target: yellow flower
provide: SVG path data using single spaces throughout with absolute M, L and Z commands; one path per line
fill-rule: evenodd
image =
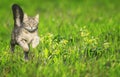
M 103 45 L 105 49 L 109 48 L 110 44 L 111 43 L 105 42 Z
M 48 36 L 49 38 L 53 37 L 53 34 L 49 33 L 48 32 Z
M 90 33 L 87 31 L 81 31 L 80 35 L 83 37 L 89 36 Z
M 68 42 L 69 41 L 64 39 L 59 42 L 62 44 L 67 44 Z

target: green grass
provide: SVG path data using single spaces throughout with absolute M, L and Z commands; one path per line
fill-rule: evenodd
M 47 1 L 41 0 L 14 0 L 12 1 L 4 0 L 0 2 L 1 11 L 0 9 L 0 77 L 119 77 L 120 75 L 120 9 L 119 5 L 120 1 L 118 0 L 63 0 L 45 0 Z M 14 54 L 10 53 L 9 43 L 10 41 L 11 33 L 13 26 L 13 19 L 12 14 L 11 7 L 13 3 L 16 3 L 20 5 L 28 15 L 33 16 L 38 13 L 40 14 L 39 33 L 39 35 L 41 39 L 41 41 L 39 45 L 36 49 L 31 49 L 29 56 L 30 60 L 28 62 L 24 62 L 23 53 L 22 49 L 18 46 L 16 46 L 15 52 Z

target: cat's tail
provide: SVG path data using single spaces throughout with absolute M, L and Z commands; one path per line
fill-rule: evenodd
M 13 14 L 14 22 L 15 26 L 21 26 L 21 24 L 23 21 L 24 14 L 22 9 L 19 5 L 15 4 L 13 4 L 12 7 Z

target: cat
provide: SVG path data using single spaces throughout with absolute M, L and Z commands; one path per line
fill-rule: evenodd
M 19 45 L 21 48 L 22 46 L 22 48 L 24 52 L 24 59 L 27 60 L 28 60 L 28 55 L 30 48 L 30 43 L 32 46 L 32 48 L 38 47 L 37 46 L 39 43 L 40 39 L 38 35 L 38 30 L 39 18 L 39 14 L 38 14 L 34 17 L 30 17 L 26 14 L 24 13 L 21 7 L 17 4 L 13 4 L 12 7 L 13 16 L 14 22 L 14 26 L 11 37 L 10 46 L 11 52 L 14 52 L 15 46 L 15 45 Z

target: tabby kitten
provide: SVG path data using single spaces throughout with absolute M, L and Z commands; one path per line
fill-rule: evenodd
M 39 19 L 39 15 L 38 14 L 34 17 L 30 17 L 26 15 L 28 14 L 24 14 L 23 10 L 22 9 L 19 5 L 15 4 L 14 3 L 12 7 L 14 22 L 14 28 L 12 32 L 11 39 L 10 43 L 11 51 L 14 52 L 15 45 L 19 45 L 21 48 L 22 46 L 22 48 L 24 52 L 24 56 L 25 60 L 28 60 L 28 54 L 30 47 L 29 47 L 31 43 L 32 45 L 32 47 L 35 48 L 39 43 L 38 28 Z

